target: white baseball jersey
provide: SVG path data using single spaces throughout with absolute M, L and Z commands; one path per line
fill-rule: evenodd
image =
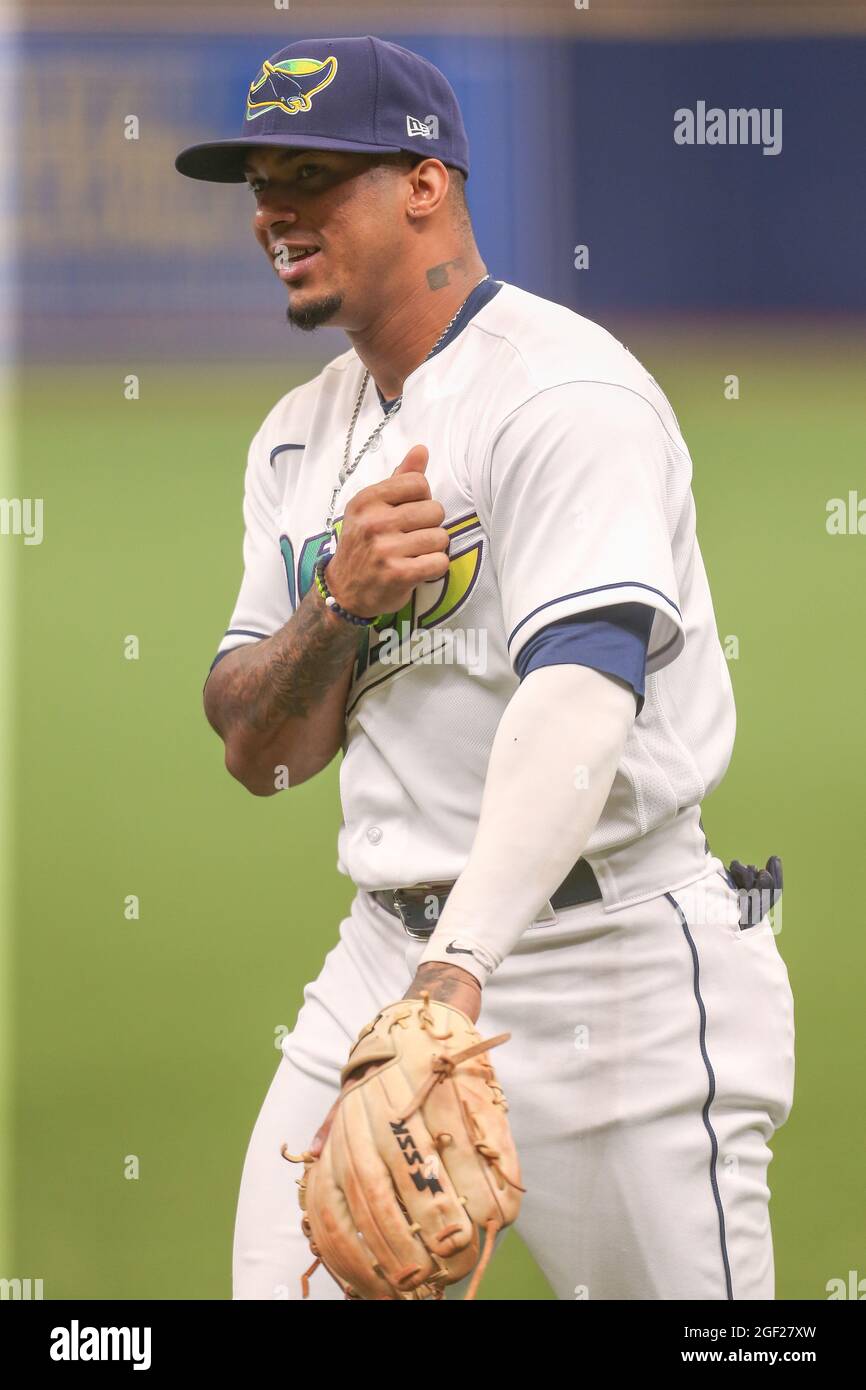
M 478 820 L 489 753 L 501 714 L 519 682 L 513 665 L 524 643 L 549 623 L 623 602 L 646 604 L 654 613 L 647 655 L 646 699 L 632 728 L 606 805 L 585 850 L 595 855 L 634 840 L 700 800 L 721 781 L 731 756 L 735 725 L 733 697 L 696 534 L 690 457 L 673 412 L 659 386 L 627 349 L 596 323 L 510 284 L 494 281 L 493 292 L 404 383 L 402 406 L 341 490 L 337 517 L 356 491 L 387 478 L 416 443 L 430 449 L 426 476 L 451 536 L 449 575 L 417 588 L 406 608 L 381 631 L 371 630 L 357 663 L 347 705 L 347 732 L 340 776 L 343 822 L 339 838 L 339 868 L 369 890 L 457 878 L 467 860 Z M 365 366 L 352 348 L 276 403 L 251 443 L 245 481 L 244 577 L 221 652 L 274 634 L 287 622 L 312 582 L 313 564 L 328 548 L 324 524 Z M 371 379 L 355 427 L 352 458 L 382 418 L 383 406 Z

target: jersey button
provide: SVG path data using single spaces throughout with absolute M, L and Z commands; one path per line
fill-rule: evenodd
M 368 840 L 371 844 L 376 845 L 380 843 L 383 837 L 383 831 L 378 827 L 374 826 L 367 830 L 367 836 Z

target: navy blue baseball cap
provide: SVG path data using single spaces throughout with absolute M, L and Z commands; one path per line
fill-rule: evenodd
M 180 173 L 196 179 L 225 183 L 244 182 L 244 162 L 252 149 L 273 146 L 379 153 L 410 151 L 422 158 L 431 156 L 469 175 L 468 142 L 456 96 L 446 78 L 433 64 L 407 48 L 372 36 L 304 40 L 291 44 L 264 61 L 249 88 L 241 137 L 196 144 L 180 152 L 174 163 Z

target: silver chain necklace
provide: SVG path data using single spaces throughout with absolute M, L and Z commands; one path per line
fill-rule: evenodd
M 336 484 L 332 491 L 324 529 L 331 533 L 338 499 L 346 481 L 353 473 L 368 450 L 372 447 L 387 424 L 400 410 L 403 399 L 402 391 L 383 418 L 372 432 L 354 459 L 350 462 L 350 451 L 355 428 L 370 377 L 369 369 L 365 371 L 349 427 L 345 443 L 343 461 Z M 453 326 L 475 289 L 490 277 L 488 273 L 479 280 L 461 304 L 420 365 L 430 359 Z M 334 549 L 334 539 L 332 535 L 330 548 Z

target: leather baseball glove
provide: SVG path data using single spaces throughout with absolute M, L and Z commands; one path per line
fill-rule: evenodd
M 425 991 L 420 999 L 404 999 L 383 1009 L 358 1037 L 340 1077 L 343 1089 L 320 1155 L 282 1153 L 290 1162 L 304 1162 L 304 1174 L 298 1181 L 303 1230 L 316 1260 L 302 1277 L 303 1297 L 309 1294 L 308 1278 L 321 1262 L 350 1298 L 366 1300 L 442 1299 L 446 1286 L 473 1274 L 466 1296 L 473 1299 L 492 1252 L 496 1233 L 516 1220 L 523 1191 L 517 1155 L 506 1116 L 507 1104 L 486 1053 L 511 1037 L 506 1033 L 484 1041 L 464 1012 L 432 1000 Z

